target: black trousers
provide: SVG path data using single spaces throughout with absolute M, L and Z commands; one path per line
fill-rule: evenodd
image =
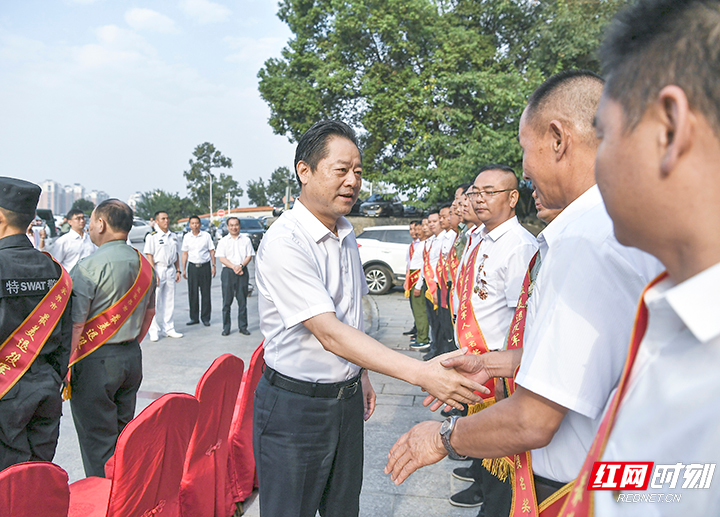
M 190 320 L 196 322 L 201 320 L 205 323 L 209 323 L 211 318 L 211 298 L 210 293 L 212 277 L 211 274 L 211 265 L 209 261 L 203 264 L 199 265 L 188 263 L 187 268 L 189 307 Z M 202 299 L 202 306 L 200 309 L 198 290 Z
M 136 395 L 142 380 L 142 357 L 140 347 L 136 339 L 124 344 L 106 344 L 73 366 L 71 378 L 71 406 L 73 418 L 78 435 L 81 454 L 86 475 L 104 477 L 104 465 L 114 453 L 117 439 L 120 433 L 134 416 L 136 404 Z
M 314 517 L 319 509 L 321 517 L 352 517 L 359 515 L 359 499 L 363 474 L 363 400 L 361 388 L 349 399 L 314 398 L 289 392 L 272 385 L 262 376 L 257 388 L 254 401 L 253 444 L 259 482 L 259 497 L 263 517 Z
M 247 270 L 243 269 L 243 275 L 237 275 L 231 268 L 223 267 L 221 274 L 222 293 L 223 305 L 222 313 L 223 319 L 223 330 L 229 332 L 231 328 L 231 307 L 234 299 L 238 301 L 238 329 L 243 330 L 247 329 L 247 301 L 249 280 L 249 276 Z
M 40 356 L 22 377 L 6 394 L 0 401 L 0 471 L 15 464 L 27 461 L 52 461 L 57 445 L 62 406 L 62 401 L 60 392 L 61 380 L 58 373 Z

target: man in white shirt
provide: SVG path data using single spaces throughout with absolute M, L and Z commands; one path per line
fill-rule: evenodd
M 231 323 L 231 306 L 234 298 L 238 301 L 238 328 L 240 333 L 246 335 L 251 334 L 247 327 L 247 304 L 249 277 L 247 266 L 255 254 L 251 240 L 245 235 L 240 234 L 240 223 L 238 217 L 231 217 L 227 219 L 228 234 L 219 241 L 216 251 L 216 256 L 223 267 L 221 274 L 223 305 L 223 327 L 222 336 L 230 335 Z
M 190 319 L 186 325 L 196 325 L 202 320 L 203 325 L 210 326 L 211 312 L 211 300 L 210 291 L 212 279 L 216 274 L 215 251 L 215 246 L 209 233 L 200 230 L 201 224 L 199 216 L 194 215 L 189 218 L 190 231 L 184 235 L 182 245 L 182 257 L 183 277 L 188 280 L 189 313 Z M 200 306 L 198 291 L 202 299 L 202 306 Z
M 146 237 L 143 252 L 154 267 L 157 275 L 157 282 L 155 305 L 156 310 L 148 332 L 149 340 L 155 343 L 162 334 L 172 338 L 180 338 L 184 336 L 175 330 L 173 317 L 174 309 L 175 284 L 180 281 L 179 254 L 179 245 L 176 235 L 169 228 L 169 217 L 166 211 L 159 211 L 154 214 L 155 230 Z
M 544 207 L 564 209 L 538 238 L 542 265 L 529 300 L 523 349 L 464 357 L 445 362 L 446 366 L 463 364 L 481 380 L 494 376 L 511 377 L 519 364 L 514 394 L 488 409 L 446 425 L 441 438 L 437 421 L 419 424 L 396 442 L 386 470 L 398 484 L 420 466 L 438 461 L 450 451 L 485 458 L 498 458 L 531 450 L 538 503 L 576 477 L 598 427 L 604 405 L 620 377 L 632 327 L 632 314 L 641 289 L 661 268 L 651 256 L 618 243 L 594 180 L 594 162 L 598 143 L 591 125 L 604 81 L 591 72 L 571 71 L 553 75 L 532 94 L 520 121 L 519 138 L 523 151 L 524 175 L 531 180 Z M 500 373 L 486 371 L 484 362 L 493 356 L 510 359 Z
M 411 349 L 419 351 L 425 351 L 430 348 L 429 339 L 429 326 L 424 299 L 414 295 L 415 287 L 419 278 L 423 262 L 422 253 L 425 237 L 421 221 L 413 221 L 411 225 L 413 240 L 409 247 L 408 258 L 408 267 L 405 285 L 405 295 L 409 298 L 415 324 L 414 329 L 415 330 L 414 341 L 410 345 Z
M 620 399 L 609 404 L 603 422 L 610 434 L 599 432 L 582 471 L 577 489 L 571 496 L 564 515 L 640 516 L 709 515 L 718 513 L 720 494 L 717 466 L 720 462 L 720 402 L 720 303 L 717 292 L 720 287 L 720 169 L 720 69 L 717 65 L 720 28 L 720 3 L 692 0 L 681 2 L 651 0 L 635 4 L 617 15 L 599 52 L 607 80 L 596 116 L 596 133 L 601 140 L 596 161 L 597 181 L 619 241 L 651 253 L 665 265 L 667 273 L 645 291 L 636 329 L 637 355 L 629 354 Z M 594 462 L 654 462 L 643 478 L 648 490 L 620 486 L 625 470 L 619 471 L 613 481 L 608 475 L 588 476 Z M 618 490 L 585 490 L 598 477 Z M 625 504 L 643 497 L 645 502 Z
M 70 227 L 70 231 L 56 240 L 52 248 L 52 254 L 57 261 L 69 272 L 79 260 L 92 254 L 98 248 L 92 242 L 89 236 L 85 230 L 86 217 L 82 210 L 76 209 L 71 209 L 66 216 Z
M 362 295 L 368 291 L 351 223 L 344 218 L 357 199 L 361 184 L 362 165 L 355 132 L 343 122 L 320 121 L 299 138 L 294 167 L 302 191 L 292 210 L 287 211 L 269 228 L 258 249 L 256 269 L 259 314 L 264 341 L 266 369 L 258 385 L 254 402 L 253 445 L 259 480 L 262 515 L 314 517 L 318 508 L 324 517 L 357 517 L 363 469 L 363 419 L 369 419 L 375 407 L 375 395 L 364 367 L 417 384 L 455 406 L 480 399 L 470 391 L 485 388 L 440 365 L 440 358 L 424 363 L 392 350 L 363 333 Z

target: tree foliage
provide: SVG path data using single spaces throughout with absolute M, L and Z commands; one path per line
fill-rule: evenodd
M 284 203 L 283 199 L 286 194 L 286 188 L 289 183 L 291 190 L 291 196 L 296 196 L 299 190 L 295 175 L 289 168 L 283 166 L 277 168 L 272 172 L 271 176 L 266 185 L 261 177 L 256 181 L 250 180 L 247 185 L 249 201 L 257 206 L 263 206 L 268 205 L 275 206 L 279 206 Z
M 202 211 L 192 200 L 186 197 L 182 199 L 178 193 L 174 193 L 166 192 L 160 189 L 144 192 L 136 205 L 135 214 L 139 217 L 148 220 L 158 211 L 166 211 L 171 223 L 175 223 L 178 219 L 198 213 Z
M 261 94 L 271 108 L 270 124 L 275 132 L 294 141 L 317 120 L 329 118 L 343 119 L 358 130 L 362 140 L 364 176 L 373 181 L 384 180 L 411 197 L 422 195 L 427 202 L 449 198 L 456 185 L 472 178 L 479 165 L 500 161 L 521 169 L 521 151 L 516 139 L 518 124 L 527 97 L 546 77 L 566 68 L 586 68 L 597 71 L 599 67 L 594 51 L 606 22 L 625 0 L 555 0 L 551 1 L 497 0 L 281 0 L 278 16 L 294 33 L 279 59 L 269 59 L 259 73 Z
M 86 215 L 90 215 L 95 208 L 95 204 L 91 201 L 83 198 L 78 198 L 80 199 L 75 200 L 71 208 L 76 209 L 82 210 Z
M 184 176 L 187 182 L 187 189 L 190 195 L 190 199 L 199 207 L 209 207 L 210 201 L 210 175 L 212 175 L 212 206 L 214 211 L 227 204 L 227 196 L 230 195 L 230 203 L 235 204 L 239 197 L 243 195 L 243 190 L 232 176 L 221 172 L 217 176 L 212 173 L 212 169 L 221 168 L 232 168 L 232 160 L 226 157 L 209 142 L 206 142 L 197 146 L 193 153 L 193 158 L 189 159 L 190 170 L 184 172 Z
M 267 206 L 268 203 L 266 195 L 266 191 L 263 179 L 261 177 L 256 181 L 250 179 L 247 183 L 247 195 L 249 199 L 250 203 L 256 206 Z

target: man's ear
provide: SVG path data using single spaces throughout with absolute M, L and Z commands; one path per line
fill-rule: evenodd
M 306 185 L 309 181 L 309 177 L 312 172 L 311 168 L 307 163 L 303 161 L 299 161 L 296 167 L 296 171 L 302 185 Z
M 554 119 L 549 122 L 548 133 L 552 137 L 551 146 L 551 150 L 555 155 L 556 161 L 560 161 L 566 152 L 570 142 L 570 135 L 562 122 L 556 119 Z
M 519 200 L 519 191 L 517 189 L 510 191 L 510 207 L 514 210 Z
M 661 166 L 661 174 L 666 177 L 674 170 L 681 157 L 690 150 L 692 146 L 693 136 L 696 119 L 689 107 L 688 101 L 684 91 L 678 86 L 671 85 L 663 88 L 659 93 L 654 107 L 657 113 L 661 128 L 661 132 L 659 137 L 662 154 Z
M 95 226 L 97 227 L 97 232 L 100 234 L 104 233 L 107 229 L 107 225 L 103 218 L 98 218 L 97 217 Z

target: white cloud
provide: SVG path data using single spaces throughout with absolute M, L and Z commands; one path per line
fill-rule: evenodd
M 179 32 L 172 19 L 151 9 L 139 8 L 133 8 L 125 13 L 125 21 L 135 30 L 152 32 L 167 33 L 175 33 Z
M 223 39 L 230 49 L 234 52 L 225 58 L 226 61 L 234 63 L 246 63 L 257 68 L 263 64 L 269 57 L 278 57 L 285 43 L 285 39 L 272 37 L 257 38 L 241 37 L 227 37 Z
M 226 6 L 207 0 L 182 0 L 179 5 L 187 15 L 195 19 L 200 23 L 204 24 L 224 21 L 231 15 L 231 11 Z
M 75 49 L 75 59 L 81 68 L 96 68 L 108 65 L 114 65 L 139 61 L 145 56 L 154 56 L 156 52 L 153 47 L 148 44 L 143 37 L 132 31 L 112 25 L 100 27 L 94 31 L 99 43 L 88 44 Z

